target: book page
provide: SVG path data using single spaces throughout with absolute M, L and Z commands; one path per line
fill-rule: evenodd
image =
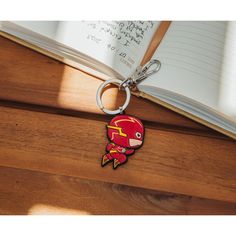
M 101 62 L 113 69 L 125 78 L 132 74 L 141 61 L 146 51 L 154 33 L 158 27 L 160 22 L 150 21 L 64 21 L 60 22 L 38 21 L 15 21 L 14 23 L 34 32 L 47 37 L 60 43 L 71 49 L 84 54 Z M 38 45 L 43 46 L 45 42 L 38 42 Z
M 16 24 L 33 31 L 39 33 L 44 36 L 48 37 L 52 39 L 55 39 L 59 25 L 59 21 L 12 21 Z
M 235 37 L 227 42 L 226 41 L 227 29 L 228 25 L 227 22 L 172 22 L 171 25 L 154 55 L 153 58 L 160 60 L 162 65 L 160 71 L 144 81 L 141 85 L 148 85 L 168 90 L 185 96 L 195 100 L 216 110 L 225 112 L 223 109 L 224 106 L 220 106 L 220 91 L 223 91 L 225 87 L 230 87 L 229 84 L 230 79 L 222 79 L 223 68 L 226 68 L 230 62 L 225 60 L 225 48 L 228 47 L 232 48 L 232 43 L 235 42 Z M 231 103 L 235 105 L 236 103 L 235 98 L 231 98 Z M 231 79 L 232 77 L 232 68 L 231 70 Z M 224 77 L 227 75 L 224 72 Z
M 219 92 L 219 97 L 218 101 L 220 111 L 222 111 L 227 114 L 236 119 L 236 64 L 236 23 L 235 21 L 233 22 L 228 22 L 227 27 L 225 42 L 224 53 L 222 68 L 221 73 L 221 79 L 220 77 L 221 84 Z
M 98 60 L 98 61 L 102 62 L 112 68 L 124 77 L 130 76 L 141 61 L 148 47 L 150 41 L 160 22 L 146 21 L 87 21 L 73 22 L 60 22 L 56 38 L 56 40 Z

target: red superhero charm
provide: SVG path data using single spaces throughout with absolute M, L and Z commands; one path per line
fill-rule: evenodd
M 116 169 L 120 165 L 125 163 L 129 160 L 127 156 L 134 154 L 135 150 L 141 147 L 143 143 L 144 135 L 144 127 L 141 121 L 134 117 L 127 115 L 116 115 L 110 122 L 107 126 L 107 134 L 108 138 L 111 142 L 107 144 L 106 149 L 107 153 L 102 157 L 102 161 L 101 163 L 103 167 L 110 162 L 113 162 L 113 168 Z

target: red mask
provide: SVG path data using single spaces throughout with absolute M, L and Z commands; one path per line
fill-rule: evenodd
M 116 115 L 110 122 L 107 126 L 107 131 L 108 137 L 110 141 L 120 146 L 127 148 L 136 149 L 140 147 L 142 145 L 144 136 L 144 127 L 141 121 L 138 119 L 134 117 L 127 115 Z

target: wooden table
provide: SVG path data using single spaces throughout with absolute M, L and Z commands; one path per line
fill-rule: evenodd
M 8 40 L 0 36 L 0 182 L 0 214 L 164 214 L 236 214 L 236 142 L 191 120 L 153 103 L 137 97 L 133 97 L 127 113 L 138 116 L 144 121 L 146 128 L 146 137 L 144 146 L 131 158 L 127 164 L 114 171 L 109 164 L 104 168 L 100 168 L 100 160 L 107 142 L 105 132 L 105 125 L 110 119 L 97 108 L 95 100 L 96 90 L 102 81 L 78 70 Z M 110 108 L 117 107 L 125 97 L 113 88 L 105 92 L 105 104 Z

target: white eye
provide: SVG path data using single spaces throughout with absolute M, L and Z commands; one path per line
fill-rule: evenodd
M 136 134 L 135 134 L 137 138 L 139 138 L 140 139 L 142 135 L 141 134 L 140 132 L 136 132 Z

